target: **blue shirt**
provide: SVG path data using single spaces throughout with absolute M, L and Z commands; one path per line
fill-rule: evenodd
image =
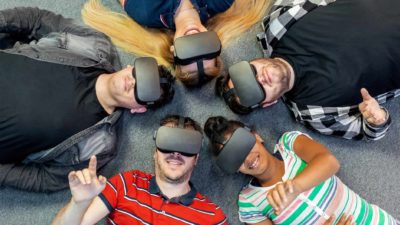
M 138 23 L 144 26 L 152 28 L 162 28 L 175 29 L 174 19 L 174 15 L 177 9 L 180 5 L 181 0 L 126 0 L 125 3 L 124 8 L 128 15 L 132 18 Z M 205 24 L 208 19 L 219 13 L 226 11 L 232 4 L 234 0 L 191 0 L 194 7 L 198 10 L 200 17 L 202 23 Z

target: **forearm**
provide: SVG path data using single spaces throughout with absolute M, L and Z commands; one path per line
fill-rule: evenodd
M 340 165 L 337 159 L 331 154 L 322 154 L 317 156 L 311 161 L 310 161 L 304 170 L 297 175 L 293 180 L 296 186 L 300 189 L 300 193 L 308 190 L 326 180 L 338 172 Z
M 335 174 L 339 170 L 340 166 L 339 161 L 335 157 L 325 146 L 318 142 L 313 140 L 307 136 L 303 135 L 299 135 L 296 139 L 294 143 L 294 150 L 297 155 L 308 164 L 292 181 L 300 188 L 300 192 L 304 192 L 326 180 Z
M 87 201 L 80 203 L 76 203 L 72 198 L 69 203 L 59 211 L 52 223 L 54 225 L 80 225 L 82 221 L 84 215 L 91 203 L 91 201 Z
M 46 35 L 52 32 L 67 32 L 79 35 L 94 35 L 92 34 L 101 35 L 99 33 L 87 27 L 82 25 L 78 25 L 74 20 L 65 18 L 62 16 L 46 10 L 42 10 L 37 8 L 25 7 L 16 7 L 18 8 L 4 10 L 0 11 L 0 33 L 6 33 L 23 34 L 28 37 L 37 40 Z
M 69 172 L 75 168 L 69 167 L 63 167 L 51 166 L 44 164 L 38 164 L 34 163 L 26 164 L 19 163 L 21 164 L 0 164 L 0 186 L 5 186 L 19 189 L 27 191 L 40 192 L 51 192 L 58 191 L 64 189 L 68 187 L 68 181 L 67 176 Z M 32 179 L 33 176 L 36 179 Z

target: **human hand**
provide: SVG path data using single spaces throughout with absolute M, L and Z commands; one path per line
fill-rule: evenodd
M 275 210 L 275 214 L 278 215 L 291 203 L 292 203 L 301 192 L 299 187 L 297 187 L 297 186 L 293 180 L 288 180 L 284 182 L 276 184 L 276 185 L 273 189 L 268 192 L 267 199 L 268 201 L 274 209 Z
M 364 88 L 361 88 L 361 93 L 363 100 L 364 101 L 359 104 L 359 109 L 362 114 L 362 115 L 367 122 L 372 125 L 380 125 L 386 122 L 386 114 L 385 110 L 381 109 L 378 103 L 373 97 L 369 95 L 368 91 Z
M 70 172 L 68 176 L 70 189 L 72 194 L 72 198 L 74 202 L 79 203 L 83 202 L 90 201 L 95 197 L 105 188 L 106 182 L 106 178 L 101 175 L 97 177 L 96 173 L 97 161 L 96 156 L 92 156 L 90 159 L 88 168 L 82 170 Z
M 342 214 L 342 215 L 337 224 L 335 225 L 352 225 L 356 223 L 353 221 L 353 217 L 351 215 L 347 216 L 346 214 Z M 335 214 L 334 216 L 333 214 L 328 220 L 327 219 L 323 225 L 333 225 L 336 218 Z

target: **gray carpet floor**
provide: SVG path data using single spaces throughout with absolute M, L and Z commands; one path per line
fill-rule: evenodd
M 259 110 L 247 116 L 238 116 L 232 113 L 222 101 L 214 95 L 214 81 L 199 89 L 188 90 L 178 82 L 176 86 L 176 94 L 172 103 L 162 109 L 152 110 L 142 115 L 132 115 L 125 111 L 119 131 L 125 135 L 119 140 L 119 155 L 100 172 L 108 177 L 125 170 L 136 169 L 152 172 L 154 167 L 152 159 L 154 144 L 152 138 L 153 132 L 158 126 L 160 118 L 167 114 L 179 114 L 192 117 L 203 125 L 209 116 L 222 115 L 234 119 L 239 119 L 249 124 L 255 124 L 260 134 L 265 138 L 267 148 L 272 149 L 277 138 L 285 131 L 296 130 L 307 132 L 315 139 L 328 146 L 341 162 L 341 169 L 337 175 L 351 188 L 368 201 L 379 206 L 396 217 L 400 219 L 400 183 L 399 179 L 400 145 L 399 134 L 400 122 L 397 118 L 400 113 L 400 99 L 396 99 L 385 105 L 392 114 L 393 124 L 389 133 L 385 138 L 377 142 L 359 142 L 324 136 L 307 130 L 299 124 L 295 123 L 284 104 L 280 103 L 266 110 Z M 69 190 L 51 194 L 28 193 L 3 187 L 0 191 L 0 225 L 49 224 L 58 211 L 71 198 Z M 248 181 L 248 177 L 242 175 L 226 176 L 212 163 L 211 156 L 204 147 L 192 180 L 199 190 L 221 206 L 227 215 L 231 224 L 240 224 L 237 215 L 237 195 L 243 185 Z M 226 66 L 241 60 L 247 60 L 262 56 L 254 35 L 261 30 L 258 24 L 223 50 L 222 56 Z M 11 8 L 15 6 L 35 6 L 53 11 L 81 21 L 80 10 L 86 0 L 17 0 L 9 1 L 1 0 L 0 9 Z M 120 51 L 120 55 L 123 65 L 132 64 L 135 57 Z M 117 4 L 117 0 L 104 0 L 105 4 L 115 10 L 120 11 L 121 7 Z

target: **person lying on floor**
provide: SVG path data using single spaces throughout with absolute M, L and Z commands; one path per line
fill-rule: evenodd
M 218 92 L 234 112 L 244 114 L 249 113 L 256 107 L 268 107 L 274 104 L 281 98 L 293 113 L 295 119 L 310 128 L 326 135 L 333 135 L 349 139 L 357 139 L 377 140 L 382 138 L 387 132 L 391 123 L 389 112 L 381 106 L 386 101 L 400 95 L 400 47 L 398 43 L 400 36 L 400 2 L 395 0 L 384 0 L 377 3 L 373 0 L 361 0 L 313 1 L 305 0 L 299 1 L 285 0 L 276 2 L 272 8 L 270 16 L 263 21 L 264 31 L 258 37 L 264 51 L 265 58 L 254 59 L 249 62 L 242 61 L 229 69 L 230 75 L 224 77 L 216 83 Z M 241 81 L 243 75 L 250 80 L 248 86 Z
M 140 101 L 138 76 L 139 70 L 147 69 L 146 64 L 154 71 L 156 83 L 154 89 L 158 94 L 150 106 L 158 107 L 168 102 L 173 98 L 172 75 L 162 67 L 158 67 L 154 59 L 142 58 L 136 60 L 134 64 L 140 67 L 135 69 L 131 66 L 121 69 L 116 49 L 104 34 L 48 11 L 35 8 L 14 8 L 0 11 L 0 38 L 6 39 L 0 51 L 0 95 L 2 102 L 0 109 L 0 185 L 35 191 L 53 191 L 68 187 L 66 176 L 70 170 L 86 165 L 90 155 L 97 153 L 99 157 L 99 166 L 102 166 L 115 155 L 116 136 L 114 126 L 121 113 L 118 109 L 125 108 L 134 113 L 143 113 L 151 102 Z
M 120 173 L 107 181 L 105 177 L 96 175 L 96 158 L 92 156 L 88 168 L 80 171 L 73 171 L 68 175 L 72 198 L 68 204 L 58 213 L 52 224 L 57 225 L 85 225 L 94 224 L 106 216 L 109 224 L 221 224 L 227 224 L 227 220 L 221 208 L 199 193 L 190 181 L 191 175 L 197 163 L 202 144 L 202 134 L 201 127 L 189 117 L 167 116 L 162 121 L 155 137 L 156 147 L 153 157 L 155 162 L 155 175 L 136 170 Z
M 239 121 L 229 120 L 223 117 L 210 117 L 205 124 L 204 130 L 210 141 L 213 153 L 217 156 L 216 161 L 219 167 L 228 173 L 240 172 L 254 177 L 240 192 L 238 200 L 240 221 L 250 224 L 315 224 L 332 223 L 331 216 L 337 216 L 337 221 L 345 214 L 351 217 L 356 224 L 367 224 L 371 225 L 390 224 L 396 225 L 400 224 L 395 218 L 375 205 L 370 204 L 350 189 L 335 175 L 340 166 L 338 161 L 335 157 L 326 147 L 314 140 L 306 134 L 297 131 L 287 132 L 282 135 L 275 146 L 273 155 L 265 148 L 263 139 L 256 131 L 249 128 Z

